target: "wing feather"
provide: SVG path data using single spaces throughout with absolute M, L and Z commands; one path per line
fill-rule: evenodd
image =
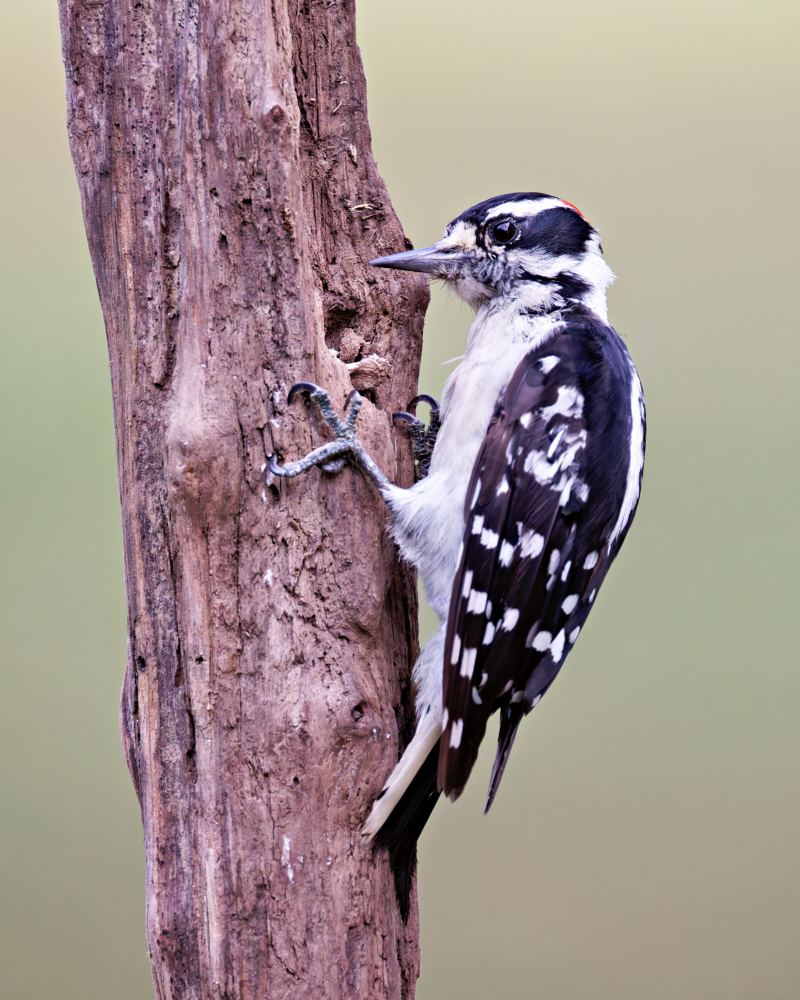
M 520 722 L 549 688 L 576 640 L 612 558 L 607 541 L 620 504 L 626 470 L 615 457 L 622 418 L 616 397 L 627 390 L 618 370 L 603 382 L 615 390 L 593 399 L 590 388 L 609 367 L 604 343 L 594 344 L 584 329 L 571 327 L 525 357 L 498 400 L 467 491 L 463 553 L 453 587 L 444 654 L 444 723 L 439 752 L 438 786 L 453 798 L 460 794 L 474 764 L 491 713 L 502 711 L 498 747 L 486 808 L 492 805 Z M 608 481 L 620 493 L 597 505 L 586 503 L 593 489 L 609 492 Z

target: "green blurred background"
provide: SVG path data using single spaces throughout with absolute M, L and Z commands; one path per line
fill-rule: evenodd
M 610 293 L 610 317 L 633 351 L 647 392 L 649 428 L 644 496 L 633 530 L 565 672 L 520 733 L 499 798 L 488 818 L 480 816 L 492 751 L 485 752 L 462 800 L 438 808 L 421 842 L 420 873 L 423 961 L 419 1000 L 479 997 L 577 1000 L 796 1000 L 800 995 L 799 735 L 800 677 L 795 654 L 800 552 L 798 521 L 798 122 L 800 6 L 793 2 L 563 0 L 559 3 L 361 0 L 359 21 L 376 155 L 408 234 L 417 246 L 432 242 L 452 216 L 484 197 L 515 190 L 544 190 L 575 202 L 597 226 L 618 281 Z M 55 0 L 0 0 L 0 379 L 1 613 L 0 738 L 0 996 L 14 1000 L 142 1000 L 152 996 L 143 925 L 143 866 L 138 809 L 119 745 L 116 707 L 125 654 L 125 617 L 113 431 L 104 337 L 65 132 L 64 88 Z M 471 319 L 466 307 L 435 291 L 427 327 L 421 389 L 438 394 Z

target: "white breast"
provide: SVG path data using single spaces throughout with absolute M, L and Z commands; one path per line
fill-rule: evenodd
M 394 521 L 392 532 L 404 557 L 416 565 L 422 578 L 428 602 L 443 622 L 447 619 L 453 581 L 457 570 L 464 527 L 464 508 L 469 480 L 498 398 L 524 356 L 554 334 L 561 325 L 560 318 L 551 316 L 536 317 L 522 316 L 515 302 L 502 309 L 490 303 L 480 309 L 469 332 L 464 360 L 446 382 L 442 402 L 443 421 L 432 457 L 429 475 L 408 490 L 392 489 L 387 497 Z

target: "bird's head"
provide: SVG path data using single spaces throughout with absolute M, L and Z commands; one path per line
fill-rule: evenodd
M 541 193 L 516 193 L 492 198 L 469 208 L 447 226 L 443 238 L 432 246 L 376 259 L 369 263 L 375 266 L 422 272 L 439 279 L 476 310 L 489 301 L 500 298 L 512 300 L 530 313 L 544 313 L 556 310 L 589 309 L 607 322 L 605 290 L 615 277 L 603 259 L 598 235 L 579 210 L 569 203 Z

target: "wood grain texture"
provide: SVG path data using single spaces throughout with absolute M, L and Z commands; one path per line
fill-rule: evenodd
M 351 468 L 334 477 L 315 470 L 294 481 L 266 485 L 262 468 L 270 452 L 294 459 L 328 435 L 303 401 L 286 407 L 287 387 L 301 378 L 325 384 L 340 410 L 351 385 L 346 364 L 330 351 L 345 343 L 349 362 L 374 354 L 388 361 L 359 417 L 360 437 L 389 478 L 408 486 L 414 473 L 406 439 L 392 432 L 390 414 L 415 395 L 427 290 L 422 277 L 369 269 L 371 256 L 404 250 L 406 241 L 372 157 L 353 2 L 278 0 L 60 0 L 70 139 L 108 338 L 123 522 L 130 644 L 121 707 L 123 743 L 142 809 L 147 868 L 147 933 L 158 998 L 412 997 L 419 968 L 417 906 L 407 927 L 399 919 L 387 863 L 360 844 L 359 827 L 413 724 L 409 671 L 417 650 L 415 577 L 398 563 L 375 488 Z

